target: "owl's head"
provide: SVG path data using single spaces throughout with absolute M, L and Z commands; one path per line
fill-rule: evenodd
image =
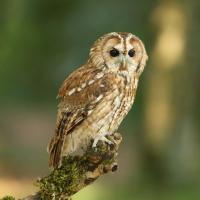
M 147 56 L 145 48 L 141 40 L 133 34 L 129 33 L 113 32 L 114 33 L 109 33 L 101 37 L 96 41 L 95 42 L 90 51 L 89 61 L 97 67 L 97 66 L 101 67 L 103 66 L 112 71 L 116 73 L 122 73 L 126 72 L 130 74 L 135 73 L 139 75 L 141 74 L 145 66 L 148 56 Z

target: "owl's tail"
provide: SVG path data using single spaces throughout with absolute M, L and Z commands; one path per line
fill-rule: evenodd
M 59 138 L 59 139 L 54 137 L 51 141 L 48 146 L 49 158 L 49 167 L 55 169 L 59 168 L 61 165 L 62 161 L 61 156 L 61 152 L 63 144 L 63 138 Z
M 67 123 L 68 118 L 68 114 L 63 112 L 64 113 L 58 113 L 57 124 L 57 126 L 55 131 L 55 135 L 51 140 L 51 141 L 48 146 L 47 150 L 49 154 L 49 167 L 51 167 L 54 169 L 56 169 L 60 167 L 62 163 L 62 151 L 65 135 L 65 131 Z

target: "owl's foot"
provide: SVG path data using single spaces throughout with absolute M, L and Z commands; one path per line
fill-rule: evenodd
M 113 142 L 105 137 L 105 135 L 98 135 L 94 140 L 93 144 L 92 145 L 92 146 L 94 149 L 97 145 L 98 141 L 100 141 L 108 143 L 109 145 L 113 144 Z

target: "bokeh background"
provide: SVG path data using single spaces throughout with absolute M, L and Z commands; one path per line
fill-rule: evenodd
M 138 36 L 144 41 L 149 57 L 147 66 L 141 78 L 134 107 L 123 122 L 120 129 L 124 139 L 120 149 L 119 158 L 120 169 L 117 173 L 104 176 L 95 183 L 75 195 L 74 200 L 100 200 L 104 199 L 123 200 L 200 200 L 200 110 L 199 106 L 200 92 L 200 38 L 200 0 L 125 0 L 121 1 L 113 0 L 86 0 L 82 1 L 64 0 L 0 0 L 0 197 L 10 194 L 19 198 L 29 194 L 36 190 L 33 184 L 38 176 L 42 176 L 48 173 L 46 146 L 54 132 L 57 106 L 56 96 L 59 86 L 68 74 L 86 61 L 90 47 L 96 38 L 107 32 L 120 31 L 132 32 Z

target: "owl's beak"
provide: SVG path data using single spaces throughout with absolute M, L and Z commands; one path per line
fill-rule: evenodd
M 127 70 L 126 59 L 127 58 L 123 55 L 121 59 L 121 63 L 120 70 Z

